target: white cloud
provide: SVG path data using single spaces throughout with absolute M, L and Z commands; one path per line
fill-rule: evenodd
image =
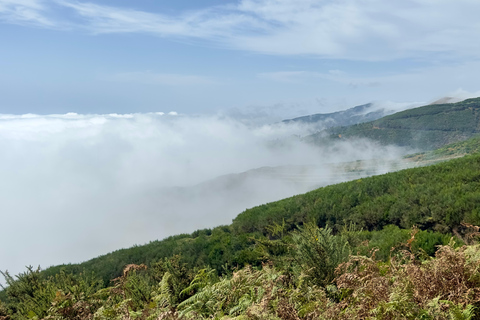
M 436 59 L 459 57 L 478 58 L 480 44 L 477 40 L 480 29 L 480 21 L 475 14 L 480 11 L 480 2 L 471 0 L 441 1 L 414 0 L 398 1 L 364 0 L 339 0 L 335 1 L 305 0 L 243 0 L 229 5 L 206 8 L 202 10 L 189 11 L 179 15 L 170 15 L 69 0 L 42 1 L 36 0 L 0 0 L 0 17 L 9 22 L 31 21 L 43 26 L 50 26 L 54 24 L 45 13 L 46 3 L 52 11 L 57 6 L 71 9 L 80 18 L 76 26 L 94 33 L 148 33 L 165 37 L 198 39 L 235 49 L 267 54 L 290 55 L 312 55 L 326 58 L 364 60 L 388 60 L 406 58 L 431 58 L 433 54 Z M 55 25 L 60 26 L 66 23 L 56 19 Z
M 11 244 L 0 249 L 0 270 L 8 269 L 14 273 L 20 272 L 24 266 L 40 264 L 44 267 L 54 264 L 82 261 L 113 250 L 200 228 L 226 224 L 245 208 L 302 192 L 319 185 L 344 179 L 340 174 L 332 175 L 326 163 L 398 155 L 396 149 L 384 149 L 368 142 L 342 143 L 331 149 L 314 148 L 291 138 L 295 135 L 304 135 L 310 132 L 308 127 L 281 124 L 251 128 L 230 118 L 214 116 L 188 117 L 171 112 L 160 113 L 87 115 L 71 113 L 63 115 L 0 115 L 0 146 L 2 153 L 0 160 L 0 210 L 4 227 L 0 235 L 0 242 Z M 257 172 L 253 175 L 232 176 L 210 182 L 206 185 L 195 185 L 223 174 L 242 172 L 254 168 L 292 165 L 316 165 L 315 170 L 302 168 L 276 174 Z M 302 173 L 313 176 L 311 180 L 294 178 Z
M 39 0 L 0 0 L 0 19 L 10 23 L 25 25 L 34 25 L 51 28 L 55 26 L 54 22 L 45 15 L 48 8 L 43 1 Z
M 83 27 L 95 33 L 129 33 L 134 32 L 149 33 L 167 37 L 174 37 L 197 38 L 209 40 L 214 40 L 219 37 L 224 38 L 228 37 L 238 29 L 240 31 L 247 26 L 258 27 L 261 22 L 251 17 L 227 10 L 223 10 L 215 8 L 208 8 L 204 10 L 194 11 L 190 11 L 179 16 L 171 16 L 155 13 L 151 13 L 137 10 L 98 5 L 93 3 L 64 0 L 55 0 L 56 4 L 72 9 L 78 15 L 83 18 L 85 23 Z

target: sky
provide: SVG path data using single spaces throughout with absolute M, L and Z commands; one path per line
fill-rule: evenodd
M 152 1 L 99 0 L 94 2 L 67 0 L 0 0 L 0 200 L 0 268 L 16 274 L 29 265 L 46 267 L 57 264 L 83 261 L 114 250 L 159 239 L 175 234 L 228 223 L 239 213 L 249 207 L 303 192 L 314 187 L 345 180 L 331 166 L 336 163 L 361 159 L 395 159 L 407 151 L 392 147 L 381 147 L 369 141 L 342 142 L 328 147 L 313 147 L 296 138 L 313 133 L 315 128 L 305 125 L 276 123 L 281 120 L 313 113 L 331 112 L 374 101 L 379 108 L 402 109 L 430 102 L 446 96 L 467 97 L 480 96 L 480 41 L 479 1 L 475 0 L 415 0 L 393 1 L 371 0 L 246 0 L 236 1 L 200 0 Z M 292 176 L 316 177 L 312 183 L 297 182 Z M 264 172 L 279 166 L 284 170 L 273 176 Z M 388 172 L 391 168 L 379 166 L 378 173 Z M 253 174 L 241 174 L 254 169 Z
M 201 114 L 234 108 L 271 107 L 279 104 L 302 108 L 293 115 L 298 116 L 301 112 L 329 112 L 373 101 L 428 102 L 459 91 L 478 92 L 480 41 L 479 2 L 474 0 L 416 0 L 394 1 L 368 0 L 245 0 L 238 1 L 200 0 L 154 1 L 150 0 L 122 1 L 97 0 L 92 2 L 69 0 L 0 0 L 0 114 L 97 113 L 170 112 Z

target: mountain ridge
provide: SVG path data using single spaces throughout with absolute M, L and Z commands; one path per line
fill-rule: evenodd
M 347 126 L 330 128 L 305 137 L 306 141 L 320 144 L 341 139 L 366 138 L 384 145 L 395 145 L 424 151 L 439 148 L 447 144 L 465 140 L 480 132 L 480 98 L 473 98 L 455 103 L 427 105 L 398 112 L 373 121 Z
M 369 103 L 360 105 L 344 110 L 328 113 L 319 113 L 282 120 L 283 123 L 300 123 L 317 124 L 324 128 L 328 128 L 338 126 L 343 126 L 375 120 L 390 114 L 396 113 L 395 111 L 384 108 L 375 108 L 373 103 Z M 372 108 L 372 112 L 368 110 Z

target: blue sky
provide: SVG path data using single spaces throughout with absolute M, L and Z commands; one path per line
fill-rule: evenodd
M 279 103 L 312 105 L 311 111 L 327 112 L 375 100 L 386 100 L 398 102 L 429 101 L 450 94 L 468 92 L 474 94 L 480 90 L 478 83 L 480 44 L 478 40 L 480 25 L 477 15 L 480 10 L 480 2 L 471 0 L 412 0 L 400 1 L 362 0 L 243 0 L 239 1 L 197 0 L 156 1 L 148 0 L 126 1 L 22 0 L 0 0 L 0 113 L 110 113 L 151 112 L 210 113 L 220 109 L 275 105 Z

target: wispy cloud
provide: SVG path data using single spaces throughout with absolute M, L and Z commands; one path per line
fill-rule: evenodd
M 138 32 L 155 34 L 160 36 L 169 37 L 177 37 L 196 38 L 215 41 L 222 39 L 224 41 L 238 33 L 245 32 L 246 29 L 256 29 L 261 28 L 262 21 L 251 16 L 243 14 L 239 14 L 238 10 L 231 10 L 224 7 L 213 7 L 202 10 L 192 11 L 176 16 L 170 16 L 161 14 L 129 9 L 98 5 L 93 3 L 67 0 L 55 0 L 57 4 L 72 9 L 84 22 L 83 27 L 94 33 L 127 33 Z
M 76 26 L 96 34 L 109 33 L 148 33 L 164 37 L 178 37 L 202 40 L 235 49 L 267 54 L 286 55 L 312 55 L 328 58 L 364 60 L 389 60 L 397 58 L 424 58 L 433 54 L 437 57 L 478 57 L 480 44 L 477 40 L 480 29 L 480 21 L 475 14 L 480 11 L 480 2 L 471 0 L 443 1 L 413 0 L 397 1 L 365 0 L 345 0 L 331 1 L 309 0 L 242 0 L 234 4 L 206 8 L 202 10 L 190 11 L 177 15 L 170 15 L 69 0 L 20 0 L 0 0 L 0 19 L 12 23 L 28 22 L 47 27 L 60 26 L 62 22 L 50 20 L 45 9 L 54 10 L 57 5 L 72 10 L 77 17 Z
M 43 1 L 37 0 L 0 0 L 0 20 L 10 23 L 24 25 L 32 25 L 51 28 L 57 24 L 54 21 L 47 17 L 48 6 Z

